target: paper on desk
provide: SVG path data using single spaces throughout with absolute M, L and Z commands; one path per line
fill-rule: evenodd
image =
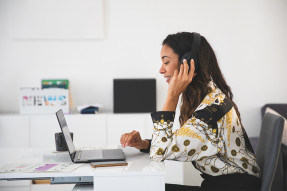
M 17 163 L 19 164 L 10 164 L 4 165 L 0 167 L 0 173 L 16 173 L 27 172 L 25 171 L 31 168 L 36 164 L 34 163 L 25 163 L 21 164 Z
M 0 168 L 0 173 L 15 173 L 24 172 L 28 173 L 47 172 L 71 172 L 77 168 L 83 165 L 83 164 L 66 163 L 62 163 L 56 162 L 58 163 L 36 163 L 38 164 L 33 163 L 17 164 L 13 164 L 5 165 Z
M 33 172 L 31 173 L 40 172 L 71 172 L 77 168 L 83 165 L 84 164 L 67 163 L 40 163 L 27 170 L 26 172 Z

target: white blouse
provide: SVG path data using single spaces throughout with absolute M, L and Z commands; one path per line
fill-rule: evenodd
M 260 177 L 260 171 L 254 153 L 247 135 L 239 120 L 232 103 L 221 90 L 217 87 L 213 81 L 210 81 L 208 85 L 212 90 L 204 99 L 194 112 L 192 117 L 186 121 L 184 125 L 174 132 L 172 132 L 174 121 L 175 112 L 163 111 L 159 112 L 155 112 L 151 114 L 154 126 L 150 151 L 150 159 L 157 161 L 166 160 L 193 161 L 194 166 L 203 173 L 215 176 L 226 174 L 241 173 L 247 173 L 255 176 Z

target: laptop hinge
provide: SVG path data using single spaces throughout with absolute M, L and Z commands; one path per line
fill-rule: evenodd
M 72 162 L 73 161 L 77 160 L 75 159 L 76 151 L 74 151 L 71 155 Z

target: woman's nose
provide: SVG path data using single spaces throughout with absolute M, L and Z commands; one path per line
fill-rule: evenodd
M 159 70 L 160 75 L 161 74 L 165 73 L 165 69 L 163 65 L 162 65 Z

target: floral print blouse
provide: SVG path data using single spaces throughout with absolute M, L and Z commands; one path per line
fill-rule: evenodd
M 208 85 L 212 90 L 204 99 L 195 111 L 192 117 L 186 121 L 184 125 L 176 131 L 172 132 L 174 120 L 175 112 L 163 111 L 151 113 L 154 126 L 150 151 L 150 157 L 152 160 L 159 161 L 165 160 L 192 161 L 194 166 L 203 173 L 215 176 L 227 174 L 244 173 L 260 177 L 260 171 L 254 153 L 247 135 L 239 120 L 231 101 L 226 96 L 215 84 L 212 80 Z

